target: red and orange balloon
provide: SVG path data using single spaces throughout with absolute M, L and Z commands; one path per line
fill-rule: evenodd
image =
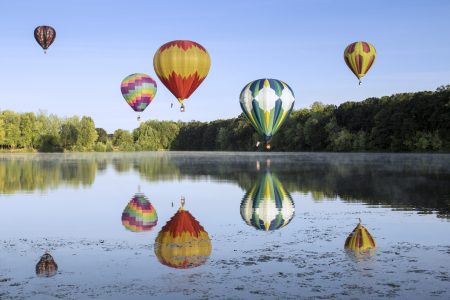
M 184 111 L 183 101 L 191 96 L 191 95 L 205 79 L 209 71 L 211 63 L 210 57 L 206 49 L 198 43 L 187 40 L 175 40 L 162 45 L 157 51 L 154 56 L 153 63 L 156 74 L 163 83 L 179 101 L 181 105 L 181 110 Z

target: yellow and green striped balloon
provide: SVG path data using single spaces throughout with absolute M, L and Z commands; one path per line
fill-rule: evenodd
M 240 105 L 245 115 L 257 132 L 264 138 L 265 142 L 269 142 L 272 137 L 282 126 L 288 118 L 293 108 L 295 100 L 294 94 L 291 88 L 285 83 L 279 80 L 273 79 L 260 79 L 251 82 L 245 86 L 240 95 Z

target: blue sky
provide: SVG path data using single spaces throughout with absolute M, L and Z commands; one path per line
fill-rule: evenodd
M 332 0 L 298 1 L 247 1 L 243 0 L 211 1 L 112 1 L 68 1 L 14 1 L 0 0 L 0 41 L 0 81 L 1 85 L 0 110 L 10 109 L 21 112 L 42 110 L 59 116 L 88 115 L 93 117 L 97 127 L 102 127 L 111 132 L 117 128 L 134 129 L 137 125 L 134 111 L 126 104 L 120 92 L 120 83 L 128 74 L 140 72 L 146 73 L 158 81 L 158 91 L 155 99 L 142 115 L 143 119 L 178 120 L 199 120 L 206 121 L 237 116 L 240 112 L 239 94 L 244 85 L 253 80 L 266 77 L 283 80 L 291 86 L 296 96 L 295 109 L 308 107 L 315 101 L 336 104 L 351 100 L 360 101 L 372 96 L 380 96 L 409 91 L 434 90 L 441 85 L 450 83 L 450 35 L 450 1 L 336 1 Z M 186 112 L 180 114 L 176 100 L 171 110 L 170 105 L 174 98 L 158 79 L 153 69 L 153 55 L 159 46 L 174 39 L 185 39 L 197 41 L 209 51 L 212 61 L 210 73 L 203 83 L 186 103 Z M 377 60 L 361 85 L 357 86 L 357 80 L 344 63 L 343 51 L 347 44 L 359 40 L 369 41 L 377 48 Z M 33 31 L 36 26 L 44 24 L 53 26 L 58 33 L 46 56 L 33 38 Z

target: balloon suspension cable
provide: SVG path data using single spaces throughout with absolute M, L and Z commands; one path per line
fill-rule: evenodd
M 185 202 L 185 197 L 183 196 L 182 195 L 180 200 L 181 206 L 181 208 L 184 208 Z
M 361 222 L 361 218 L 358 218 L 359 222 L 360 225 L 362 221 Z

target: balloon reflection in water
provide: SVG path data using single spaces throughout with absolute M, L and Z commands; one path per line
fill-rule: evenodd
M 358 224 L 350 234 L 347 238 L 344 245 L 345 249 L 351 250 L 358 258 L 362 258 L 366 256 L 372 256 L 376 247 L 376 242 L 366 228 L 362 225 L 360 220 Z
M 136 193 L 124 210 L 122 214 L 122 223 L 126 229 L 135 232 L 139 232 L 148 231 L 158 224 L 157 223 L 158 217 L 155 209 L 146 197 L 141 193 Z
M 58 267 L 52 256 L 48 253 L 47 252 L 43 255 L 42 255 L 39 261 L 36 266 L 36 272 L 37 276 L 42 277 L 51 277 L 57 274 Z
M 195 218 L 186 210 L 181 206 L 176 214 L 169 220 L 159 233 L 155 241 L 155 253 L 161 263 L 172 268 L 183 269 L 191 268 L 199 266 L 205 263 L 211 254 L 212 248 L 211 241 L 208 234 Z
M 245 195 L 241 203 L 240 211 L 242 217 L 248 225 L 252 226 L 259 230 L 264 230 L 266 231 L 275 230 L 285 226 L 293 219 L 295 208 L 294 203 L 290 195 L 284 188 L 282 184 L 275 175 L 268 171 L 263 175 Z

